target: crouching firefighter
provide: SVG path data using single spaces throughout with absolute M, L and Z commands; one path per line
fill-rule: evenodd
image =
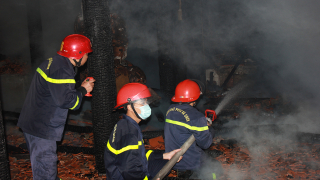
M 214 134 L 214 130 L 208 122 L 204 114 L 200 112 L 195 108 L 196 102 L 199 98 L 202 93 L 201 89 L 198 83 L 192 80 L 187 79 L 181 82 L 176 86 L 175 93 L 171 100 L 173 102 L 170 106 L 167 112 L 164 130 L 165 140 L 164 138 L 165 146 L 165 151 L 168 152 L 172 151 L 172 150 L 182 146 L 191 135 L 194 135 L 195 141 L 188 149 L 183 156 L 184 157 L 180 162 L 176 163 L 173 169 L 177 171 L 179 178 L 187 178 L 196 176 L 196 178 L 200 178 L 195 174 L 199 174 L 207 158 L 204 153 L 203 149 L 208 149 L 213 141 Z M 210 173 L 209 179 L 215 179 L 215 174 Z
M 181 149 L 174 150 L 167 153 L 159 152 L 155 152 L 151 150 L 147 151 L 145 150 L 142 133 L 138 125 L 142 120 L 146 120 L 151 114 L 151 109 L 149 104 L 160 98 L 153 90 L 142 84 L 138 83 L 128 83 L 119 90 L 117 97 L 117 104 L 114 109 L 124 109 L 126 112 L 114 127 L 105 149 L 104 157 L 107 179 L 126 180 L 141 180 L 152 179 L 158 172 L 176 152 L 180 151 Z

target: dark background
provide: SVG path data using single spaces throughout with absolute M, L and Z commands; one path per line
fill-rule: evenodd
M 307 1 L 294 0 L 290 1 L 279 1 L 275 0 L 265 1 L 243 0 L 245 1 L 228 0 L 224 1 L 208 0 L 195 1 L 191 0 L 181 0 L 182 13 L 183 21 L 178 21 L 179 0 L 157 2 L 153 0 L 148 1 L 134 0 L 112 0 L 110 4 L 111 12 L 115 12 L 124 18 L 126 22 L 129 41 L 128 55 L 127 60 L 142 69 L 147 76 L 147 85 L 154 88 L 159 88 L 158 44 L 157 33 L 160 26 L 165 29 L 172 44 L 172 50 L 175 54 L 175 59 L 178 67 L 185 67 L 186 78 L 203 78 L 206 69 L 215 67 L 222 64 L 234 64 L 234 61 L 224 62 L 216 56 L 222 54 L 228 55 L 235 51 L 239 54 L 246 54 L 246 57 L 260 64 L 259 74 L 252 77 L 257 80 L 262 89 L 271 89 L 300 107 L 299 115 L 289 119 L 300 125 L 303 124 L 307 130 L 317 131 L 320 123 L 314 118 L 319 116 L 318 110 L 320 97 L 318 93 L 320 89 L 319 70 L 319 26 L 320 18 L 318 10 L 320 6 L 320 2 L 315 0 Z M 20 62 L 31 64 L 29 39 L 28 34 L 27 1 L 23 0 L 1 1 L 0 12 L 0 54 Z M 53 56 L 59 48 L 64 37 L 74 32 L 74 22 L 77 16 L 81 11 L 81 0 L 57 0 L 55 1 L 40 1 L 43 45 L 45 58 Z M 3 110 L 19 112 L 29 85 L 33 72 L 22 75 L 1 75 L 1 86 L 3 106 Z M 162 20 L 161 25 L 157 24 L 160 16 Z M 302 122 L 301 117 L 308 120 Z

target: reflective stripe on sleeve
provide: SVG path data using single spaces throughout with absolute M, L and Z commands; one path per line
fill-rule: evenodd
M 146 155 L 147 161 L 150 155 L 153 151 L 154 150 L 148 150 L 148 153 L 147 151 Z
M 76 107 L 77 107 L 77 106 L 79 103 L 79 97 L 77 95 L 77 100 L 75 104 L 72 108 L 69 109 L 72 110 Z
M 49 77 L 39 68 L 38 67 L 36 71 L 48 82 L 56 84 L 61 84 L 70 83 L 74 83 L 74 84 L 76 83 L 74 79 L 54 79 Z
M 217 174 L 213 173 L 212 172 L 213 180 L 216 180 L 216 175 Z
M 149 177 L 145 176 L 144 180 L 148 180 L 148 178 Z
M 116 155 L 117 155 L 129 150 L 134 150 L 140 148 L 138 147 L 142 145 L 142 142 L 140 141 L 139 140 L 137 145 L 129 145 L 120 149 L 121 150 L 117 150 L 112 147 L 109 142 L 109 141 L 108 139 L 107 147 L 110 151 Z
M 177 121 L 172 120 L 168 119 L 166 119 L 166 122 L 172 124 L 179 125 L 177 126 L 182 126 L 188 129 L 198 131 L 204 131 L 209 129 L 208 126 L 201 127 L 193 126 L 188 125 L 188 124 Z

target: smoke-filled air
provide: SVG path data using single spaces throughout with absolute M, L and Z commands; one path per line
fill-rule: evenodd
M 209 69 L 230 68 L 226 65 L 242 64 L 249 62 L 254 64 L 255 70 L 247 74 L 230 88 L 214 86 L 220 93 L 221 101 L 211 107 L 216 111 L 217 118 L 221 123 L 221 129 L 230 129 L 223 138 L 231 138 L 243 145 L 239 148 L 247 149 L 250 156 L 250 178 L 260 180 L 262 171 L 266 171 L 272 177 L 272 168 L 267 160 L 261 157 L 273 157 L 277 156 L 280 163 L 292 153 L 299 157 L 295 162 L 291 162 L 293 166 L 299 162 L 308 162 L 304 165 L 315 171 L 320 169 L 320 165 L 313 163 L 320 160 L 298 154 L 300 148 L 311 150 L 310 146 L 297 145 L 297 141 L 302 139 L 297 134 L 301 133 L 320 134 L 320 0 L 160 0 L 109 0 L 108 4 L 111 13 L 119 15 L 125 22 L 128 41 L 127 61 L 140 68 L 146 75 L 146 86 L 161 90 L 160 75 L 161 71 L 172 68 L 175 76 L 173 86 L 183 79 L 199 79 L 203 82 L 209 81 L 204 73 Z M 61 0 L 53 2 L 40 2 L 42 29 L 42 37 L 46 59 L 58 51 L 63 37 L 74 32 L 75 21 L 78 15 L 82 13 L 80 1 L 66 1 Z M 27 62 L 30 54 L 27 13 L 27 2 L 20 0 L 16 0 L 5 3 L 9 5 L 0 7 L 3 14 L 10 14 L 10 17 L 1 18 L 0 39 L 0 55 L 15 56 Z M 279 102 L 272 111 L 266 112 L 261 109 L 249 110 L 243 107 L 234 119 L 223 122 L 224 115 L 223 110 L 240 98 L 244 98 L 277 100 Z M 236 164 L 232 164 L 228 171 L 227 178 L 233 180 L 241 180 L 246 178 L 247 174 Z M 166 91 L 161 94 L 163 103 L 159 111 L 162 121 L 156 121 L 158 127 L 164 124 L 165 116 L 171 98 Z M 220 164 L 208 159 L 206 168 L 201 169 L 202 174 L 209 174 L 214 167 L 219 171 L 224 171 Z M 160 54 L 168 58 L 173 65 L 159 65 Z M 212 143 L 218 142 L 221 138 L 218 133 Z M 291 173 L 285 177 L 294 177 Z M 24 86 L 29 87 L 26 80 Z M 283 154 L 273 154 L 277 151 Z M 10 99 L 10 103 L 15 101 Z
M 227 102 L 237 97 L 238 90 L 252 93 L 252 88 L 268 91 L 268 97 L 281 97 L 283 101 L 291 104 L 294 110 L 288 114 L 282 115 L 275 112 L 272 116 L 261 112 L 250 113 L 246 111 L 241 112 L 241 121 L 226 123 L 226 127 L 238 127 L 233 132 L 238 141 L 246 144 L 253 157 L 252 161 L 255 165 L 264 164 L 266 162 L 259 162 L 257 157 L 268 154 L 270 148 L 287 146 L 286 151 L 294 152 L 295 146 L 291 143 L 296 139 L 295 132 L 318 133 L 320 126 L 319 116 L 320 84 L 319 74 L 320 60 L 320 43 L 319 39 L 320 31 L 319 1 L 301 1 L 297 0 L 287 1 L 280 1 L 276 0 L 264 1 L 247 0 L 241 1 L 232 0 L 222 1 L 189 1 L 181 0 L 182 14 L 182 21 L 179 21 L 179 1 L 166 1 L 165 6 L 161 3 L 149 1 L 132 5 L 135 3 L 130 1 L 129 5 L 123 5 L 125 1 L 113 1 L 112 6 L 113 10 L 120 12 L 126 20 L 128 26 L 129 40 L 129 49 L 135 47 L 152 52 L 156 50 L 157 44 L 155 28 L 160 26 L 172 32 L 165 38 L 170 38 L 176 51 L 180 52 L 178 65 L 187 66 L 187 76 L 192 77 L 197 76 L 201 70 L 219 64 L 219 60 L 213 55 L 213 51 L 225 51 L 237 49 L 243 52 L 247 58 L 259 63 L 259 70 L 247 77 L 253 83 L 243 89 L 235 86 L 216 109 L 218 115 Z M 245 175 L 235 167 L 228 177 L 232 179 L 242 179 Z M 158 11 L 163 11 L 162 24 L 158 24 L 159 17 L 155 15 Z M 275 126 L 280 133 L 273 133 L 272 130 Z M 259 136 L 249 129 L 259 131 Z

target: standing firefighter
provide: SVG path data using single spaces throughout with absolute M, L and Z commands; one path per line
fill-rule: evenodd
M 88 53 L 92 52 L 90 40 L 82 35 L 74 34 L 66 37 L 63 41 L 57 55 L 43 62 L 37 69 L 32 81 L 17 124 L 23 131 L 27 144 L 28 149 L 30 153 L 30 157 L 33 175 L 33 180 L 52 180 L 59 179 L 57 176 L 57 156 L 56 152 L 57 148 L 56 141 L 61 141 L 68 112 L 68 109 L 75 110 L 80 107 L 83 97 L 87 92 L 91 92 L 94 86 L 94 80 L 84 81 L 80 87 L 75 89 L 75 82 L 74 78 L 75 74 L 74 67 L 79 67 L 85 64 L 88 57 Z
M 208 149 L 212 143 L 214 134 L 214 130 L 207 121 L 204 115 L 195 108 L 196 102 L 199 98 L 202 93 L 198 84 L 194 81 L 188 79 L 183 81 L 178 84 L 175 90 L 175 94 L 171 99 L 174 103 L 169 108 L 167 112 L 165 126 L 164 130 L 165 140 L 165 151 L 168 152 L 172 151 L 174 149 L 181 147 L 192 134 L 193 134 L 196 140 L 184 154 L 184 158 L 173 167 L 173 169 L 178 171 L 178 175 L 181 174 L 189 174 L 196 170 L 200 168 L 204 159 L 204 153 L 202 149 Z
M 119 90 L 117 97 L 117 104 L 114 109 L 123 108 L 126 112 L 118 123 L 114 127 L 107 144 L 104 157 L 107 179 L 126 180 L 141 180 L 152 179 L 158 172 L 176 152 L 180 151 L 180 148 L 167 153 L 154 152 L 150 150 L 146 152 L 143 141 L 142 133 L 139 127 L 139 122 L 148 118 L 151 114 L 151 109 L 148 105 L 159 98 L 154 91 L 143 84 L 137 83 L 128 83 Z

